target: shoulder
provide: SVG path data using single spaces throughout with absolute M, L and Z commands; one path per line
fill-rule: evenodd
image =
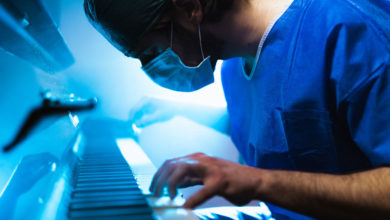
M 346 29 L 357 37 L 361 35 L 369 35 L 374 38 L 371 39 L 376 41 L 375 43 L 380 44 L 388 50 L 386 51 L 390 51 L 390 1 L 386 0 L 377 0 L 373 1 L 361 0 L 334 0 L 330 1 L 316 0 L 311 0 L 305 15 L 305 19 L 303 21 L 303 25 L 310 26 L 314 28 L 321 28 L 326 31 L 327 37 L 342 29 Z
M 313 60 L 312 65 L 317 65 L 318 67 L 310 67 L 325 75 L 340 100 L 357 90 L 362 85 L 380 68 L 387 65 L 390 59 L 390 29 L 385 24 L 389 24 L 390 18 L 390 13 L 383 9 L 379 3 L 387 0 L 365 1 L 367 0 L 334 0 L 330 1 L 316 0 L 311 0 L 301 24 L 294 63 L 302 65 L 302 62 L 307 62 L 308 59 Z

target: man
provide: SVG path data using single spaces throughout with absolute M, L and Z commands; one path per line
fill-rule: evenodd
M 175 196 L 177 187 L 203 184 L 203 188 L 186 201 L 185 207 L 194 208 L 211 197 L 219 195 L 240 206 L 256 199 L 316 218 L 390 218 L 390 104 L 390 4 L 388 0 L 365 1 L 361 0 L 336 0 L 332 1 L 310 0 L 201 0 L 85 0 L 86 13 L 91 22 L 112 44 L 126 55 L 140 59 L 144 70 L 152 80 L 164 87 L 179 91 L 194 91 L 213 82 L 212 69 L 218 59 L 226 60 L 222 72 L 222 81 L 228 106 L 230 133 L 233 141 L 243 156 L 248 166 L 241 165 L 200 154 L 195 154 L 167 161 L 156 174 L 150 190 L 159 196 L 164 186 L 168 186 L 171 197 Z M 136 119 L 144 117 L 135 112 Z

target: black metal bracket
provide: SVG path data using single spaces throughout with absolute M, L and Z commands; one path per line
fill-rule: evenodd
M 14 148 L 29 135 L 29 134 L 39 123 L 42 119 L 52 116 L 60 116 L 69 114 L 69 112 L 77 112 L 91 110 L 96 106 L 97 102 L 96 98 L 87 99 L 77 98 L 73 96 L 69 96 L 65 98 L 56 98 L 51 96 L 50 93 L 43 93 L 43 100 L 41 106 L 32 109 L 23 124 L 21 128 L 13 140 L 7 145 L 3 149 L 4 152 L 8 152 Z

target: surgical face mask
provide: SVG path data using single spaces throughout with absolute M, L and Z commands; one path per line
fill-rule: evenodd
M 172 49 L 173 29 L 171 25 L 171 43 L 170 48 L 166 49 L 163 53 L 158 56 L 142 68 L 149 76 L 154 82 L 163 87 L 171 90 L 183 92 L 192 92 L 200 89 L 214 82 L 213 68 L 210 61 L 210 57 L 204 58 L 200 29 L 200 27 L 198 24 L 198 30 L 201 50 L 203 61 L 199 65 L 195 67 L 191 67 L 187 66 L 182 62 L 180 58 Z

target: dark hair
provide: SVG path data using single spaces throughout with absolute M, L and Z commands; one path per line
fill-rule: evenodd
M 171 0 L 84 0 L 84 10 L 88 19 L 97 30 L 117 48 L 128 56 L 132 56 L 135 49 L 140 40 L 160 22 L 162 17 L 170 16 L 168 13 L 171 9 Z M 205 19 L 203 20 L 210 22 L 216 22 L 220 20 L 226 12 L 232 8 L 233 2 L 235 0 L 200 0 L 201 3 L 204 9 Z
M 233 3 L 234 0 L 200 0 L 201 3 L 204 9 L 205 17 L 205 21 L 212 22 L 216 22 L 222 19 L 226 12 L 232 9 Z

